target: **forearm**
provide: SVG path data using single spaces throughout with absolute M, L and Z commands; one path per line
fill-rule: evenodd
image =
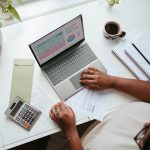
M 132 79 L 128 79 L 116 77 L 111 77 L 112 79 L 111 78 L 112 82 L 112 88 L 113 88 L 126 93 L 139 99 L 146 102 L 150 102 L 150 82 L 146 81 L 136 80 Z
M 74 129 L 74 130 L 66 132 L 65 131 L 65 136 L 68 141 L 66 141 L 68 144 L 68 149 L 71 150 L 83 150 L 83 148 L 79 137 L 78 133 L 76 129 Z

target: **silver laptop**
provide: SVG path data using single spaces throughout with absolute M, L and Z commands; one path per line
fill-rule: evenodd
M 84 31 L 83 26 L 82 15 L 80 15 L 75 18 L 60 27 L 29 45 L 29 46 L 39 65 L 43 71 L 46 76 L 48 80 L 54 88 L 61 100 L 64 100 L 68 98 L 78 91 L 83 88 L 83 84 L 82 86 L 79 81 L 80 77 L 80 74 L 82 70 L 88 67 L 95 67 L 99 69 L 104 72 L 107 71 L 90 48 L 87 43 L 85 43 Z

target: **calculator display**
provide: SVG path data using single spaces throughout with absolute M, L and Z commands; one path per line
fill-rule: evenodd
M 19 110 L 23 103 L 22 101 L 19 101 L 13 109 L 11 113 L 9 114 L 13 117 L 14 117 L 18 110 Z

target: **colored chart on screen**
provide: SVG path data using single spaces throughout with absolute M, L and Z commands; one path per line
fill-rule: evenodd
M 42 60 L 47 58 L 48 56 L 48 59 L 51 55 L 53 57 L 58 51 L 66 45 L 65 40 L 63 34 L 63 32 L 61 32 L 55 35 L 50 38 L 49 38 L 36 46 L 35 48 L 38 55 L 39 60 L 42 61 Z

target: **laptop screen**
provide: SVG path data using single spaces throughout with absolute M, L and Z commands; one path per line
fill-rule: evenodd
M 62 26 L 52 32 L 41 38 L 33 43 L 29 45 L 35 57 L 39 64 L 40 65 L 44 64 L 46 62 L 58 54 L 69 48 L 84 39 L 84 33 L 83 28 L 82 17 L 81 15 L 68 22 Z

